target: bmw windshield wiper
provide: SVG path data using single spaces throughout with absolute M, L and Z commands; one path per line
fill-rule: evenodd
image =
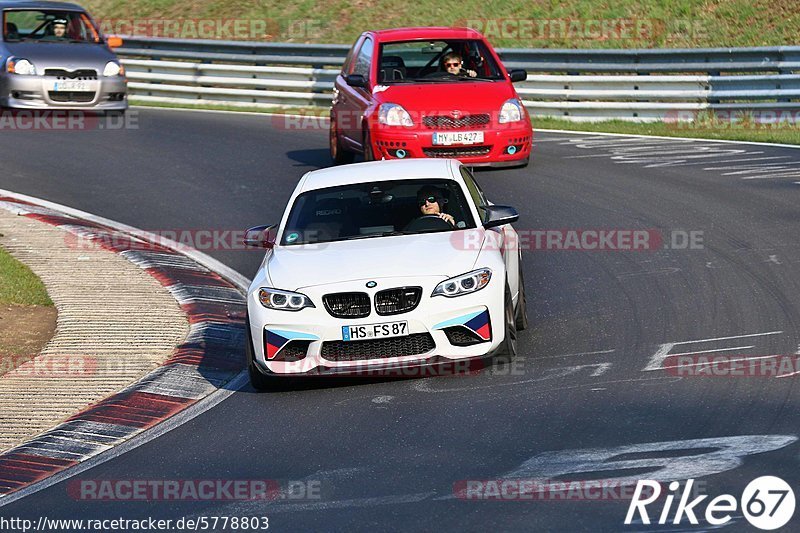
M 354 240 L 375 237 L 395 236 L 404 235 L 409 235 L 410 233 L 402 231 L 389 231 L 385 232 L 381 232 L 371 233 L 360 235 L 354 235 L 341 240 Z

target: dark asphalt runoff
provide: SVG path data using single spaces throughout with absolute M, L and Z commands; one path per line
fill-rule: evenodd
M 520 213 L 517 231 L 528 236 L 523 254 L 530 328 L 520 334 L 519 356 L 512 364 L 471 375 L 322 385 L 300 390 L 258 394 L 248 387 L 200 416 L 153 441 L 77 476 L 76 480 L 275 480 L 294 491 L 279 501 L 84 501 L 68 493 L 69 480 L 0 508 L 0 517 L 84 519 L 163 519 L 267 516 L 271 531 L 675 531 L 709 529 L 704 512 L 710 498 L 729 493 L 738 501 L 750 480 L 771 474 L 800 489 L 800 395 L 789 366 L 779 374 L 788 376 L 677 375 L 667 354 L 722 356 L 749 361 L 769 355 L 789 364 L 800 347 L 800 186 L 794 174 L 800 152 L 791 148 L 538 132 L 532 163 L 525 169 L 478 172 L 478 180 L 494 203 L 514 205 Z M 329 164 L 326 128 L 291 129 L 278 117 L 149 109 L 131 111 L 138 128 L 115 131 L 7 131 L 0 133 L 0 187 L 50 200 L 148 230 L 237 230 L 278 220 L 300 175 Z M 700 524 L 672 523 L 681 494 L 676 494 L 665 525 L 656 524 L 669 497 L 648 505 L 649 526 L 636 514 L 631 525 L 624 525 L 629 502 L 611 488 L 597 495 L 588 480 L 660 479 L 666 493 L 669 481 L 691 478 L 706 499 L 693 508 Z M 662 238 L 655 250 L 537 250 L 535 235 L 566 230 L 655 230 Z M 491 480 L 568 480 L 574 493 L 546 491 L 535 499 L 497 499 Z M 202 250 L 250 278 L 262 260 L 260 251 Z M 724 530 L 753 531 L 738 504 Z M 419 260 L 436 261 L 436 249 Z M 797 516 L 785 527 L 798 530 Z

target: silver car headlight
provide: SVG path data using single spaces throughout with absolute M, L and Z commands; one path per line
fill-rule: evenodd
M 309 307 L 314 308 L 315 306 L 307 296 L 303 294 L 295 292 L 269 288 L 261 288 L 259 291 L 259 299 L 261 304 L 265 307 L 271 309 L 289 311 L 298 311 L 304 308 Z
M 510 99 L 505 102 L 501 108 L 498 121 L 500 123 L 507 123 L 521 121 L 523 116 L 522 105 L 518 99 Z
M 390 103 L 385 103 L 380 106 L 378 116 L 380 124 L 391 126 L 413 126 L 413 122 L 408 112 L 403 107 L 398 104 Z
M 120 76 L 124 76 L 124 68 L 118 63 L 114 61 L 109 61 L 105 66 L 103 72 L 103 76 L 107 77 Z
M 35 65 L 27 59 L 11 57 L 7 59 L 6 68 L 7 72 L 19 75 L 37 75 Z
M 447 297 L 455 297 L 475 292 L 480 290 L 488 284 L 491 278 L 491 270 L 487 268 L 483 268 L 460 275 L 446 280 L 437 285 L 431 296 L 436 296 L 441 295 Z

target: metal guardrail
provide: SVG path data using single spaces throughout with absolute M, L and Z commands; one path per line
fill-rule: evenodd
M 497 49 L 507 68 L 522 68 L 529 72 L 528 80 L 516 84 L 518 93 L 533 116 L 549 116 L 579 120 L 621 119 L 639 121 L 662 120 L 667 117 L 687 118 L 703 110 L 715 111 L 800 110 L 800 46 L 735 49 L 596 50 Z M 349 49 L 349 45 L 326 45 L 148 38 L 124 36 L 124 47 L 117 50 L 127 70 L 131 97 L 143 101 L 173 103 L 219 104 L 251 107 L 304 106 L 329 107 L 334 80 Z

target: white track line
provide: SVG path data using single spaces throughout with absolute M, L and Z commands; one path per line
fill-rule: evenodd
M 800 149 L 800 145 L 746 141 L 741 141 L 710 139 L 687 137 L 676 137 L 649 135 L 612 133 L 554 129 L 544 129 L 536 128 L 535 120 L 533 124 L 534 135 L 539 132 L 546 133 L 556 133 L 572 135 L 601 136 L 648 139 L 660 139 L 676 141 L 697 141 L 713 143 L 744 144 L 752 145 Z M 297 115 L 285 113 L 267 113 L 240 111 L 163 107 L 153 106 L 143 106 L 135 105 L 131 108 L 143 110 L 152 109 L 188 112 L 218 113 L 257 116 L 284 116 L 306 118 L 314 118 L 327 121 L 328 117 L 315 115 L 311 113 L 307 115 Z M 534 136 L 534 144 L 537 140 Z
M 246 371 L 243 370 L 222 388 L 216 391 L 161 423 L 136 435 L 123 443 L 45 479 L 0 498 L 0 507 L 34 494 L 148 443 L 199 416 L 222 402 L 235 392 L 245 387 L 249 382 Z M 124 224 L 56 203 L 2 189 L 0 195 L 21 200 L 110 227 L 116 230 L 135 234 L 172 249 L 187 256 L 224 277 L 243 291 L 249 287 L 250 281 L 236 271 L 207 255 L 195 249 L 188 250 L 186 246 L 176 242 Z

